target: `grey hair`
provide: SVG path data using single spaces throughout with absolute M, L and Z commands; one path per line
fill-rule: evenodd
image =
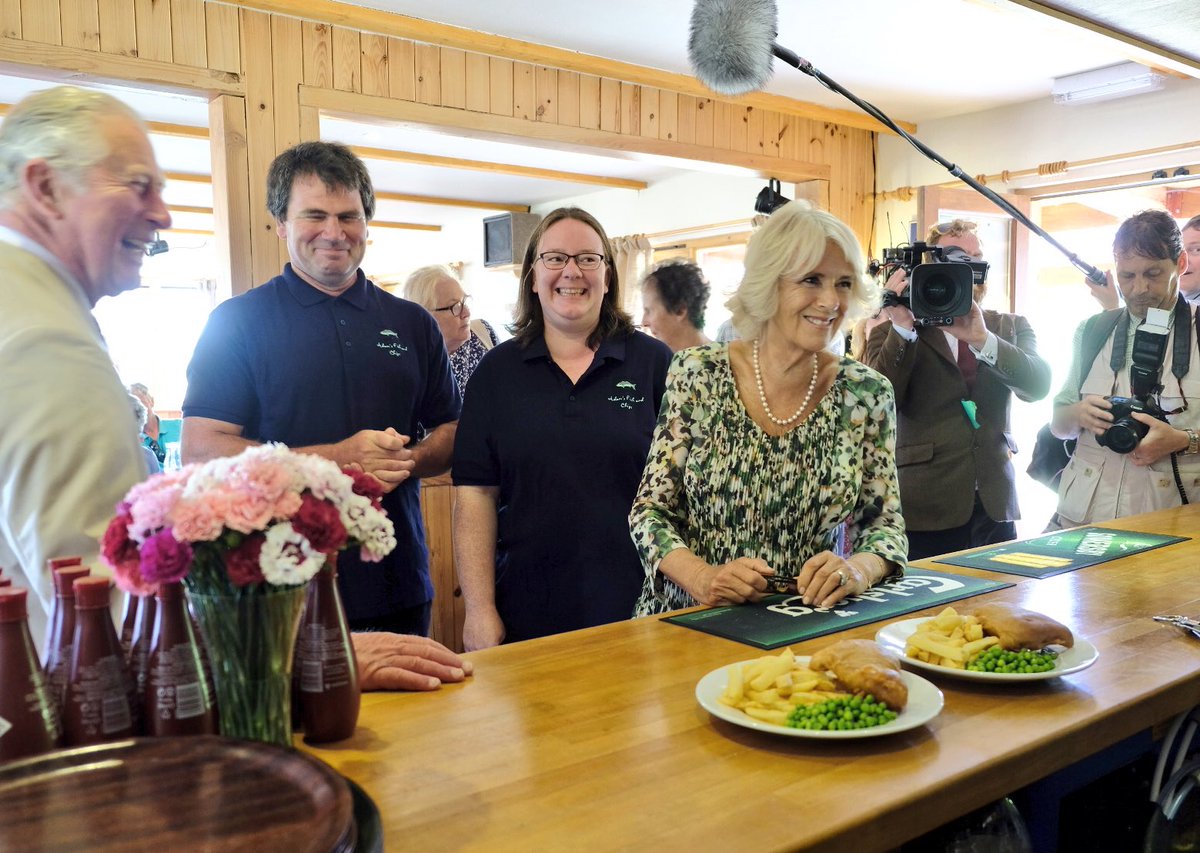
M 128 117 L 144 128 L 141 118 L 125 103 L 106 93 L 69 86 L 61 86 L 31 94 L 15 105 L 0 126 L 0 200 L 10 203 L 21 182 L 21 170 L 30 160 L 43 159 L 75 185 L 80 186 L 87 171 L 110 155 L 105 135 L 96 132 L 97 119 L 108 116 Z
M 448 267 L 441 265 L 429 265 L 420 268 L 411 273 L 406 280 L 404 286 L 404 298 L 416 303 L 431 312 L 438 307 L 435 303 L 435 289 L 438 282 L 444 278 L 457 282 L 457 278 Z
M 847 225 L 829 213 L 814 208 L 803 200 L 795 200 L 776 210 L 751 238 L 746 252 L 744 277 L 726 307 L 730 309 L 734 325 L 741 337 L 748 340 L 757 338 L 765 325 L 778 311 L 779 283 L 782 279 L 802 277 L 817 267 L 831 242 L 840 249 L 853 272 L 849 306 L 843 324 L 874 314 L 881 301 L 880 287 L 866 275 L 864 255 L 858 239 Z
M 148 410 L 141 400 L 132 394 L 129 394 L 131 405 L 137 424 L 138 434 L 143 433 L 148 419 Z

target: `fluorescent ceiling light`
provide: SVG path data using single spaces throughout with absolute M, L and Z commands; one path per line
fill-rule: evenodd
M 1119 64 L 1053 79 L 1052 93 L 1055 102 L 1065 104 L 1092 103 L 1154 91 L 1162 88 L 1166 76 L 1135 62 L 1125 62 Z

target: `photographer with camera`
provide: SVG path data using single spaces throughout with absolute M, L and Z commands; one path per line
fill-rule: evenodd
M 909 271 L 902 267 L 889 277 L 886 287 L 899 298 L 886 300 L 878 318 L 888 320 L 869 330 L 863 361 L 889 378 L 894 387 L 898 418 L 896 460 L 911 560 L 1014 539 L 1019 512 L 1011 456 L 1017 451 L 1009 426 L 1012 393 L 1027 402 L 1042 399 L 1049 392 L 1050 366 L 1037 354 L 1035 334 L 1024 316 L 980 309 L 986 289 L 986 271 L 975 223 L 956 220 L 933 227 L 927 240 L 935 260 L 954 265 L 961 260 L 970 261 L 975 283 L 969 299 L 960 308 L 955 294 L 922 294 L 915 276 L 931 264 L 913 269 L 913 288 L 909 288 Z M 926 301 L 956 305 L 944 317 L 927 317 L 918 304 Z M 936 280 L 927 278 L 929 291 L 943 287 Z
M 1126 307 L 1107 311 L 1084 322 L 1075 333 L 1072 366 L 1063 388 L 1054 401 L 1053 433 L 1060 438 L 1078 438 L 1075 454 L 1063 473 L 1054 529 L 1108 520 L 1200 500 L 1200 406 L 1188 406 L 1200 396 L 1200 350 L 1197 346 L 1196 309 L 1184 299 L 1179 280 L 1188 268 L 1181 233 L 1173 218 L 1164 211 L 1147 210 L 1130 217 L 1118 228 L 1113 245 L 1117 282 Z

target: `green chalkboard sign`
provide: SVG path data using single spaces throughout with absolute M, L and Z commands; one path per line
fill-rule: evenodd
M 1185 541 L 1187 537 L 1168 536 L 1097 527 L 1082 527 L 1058 532 L 1027 540 L 1007 543 L 971 553 L 935 558 L 935 562 L 1038 578 L 1043 578 Z
M 665 621 L 764 649 L 771 649 L 894 617 L 1013 585 L 981 578 L 948 574 L 932 570 L 910 568 L 903 578 L 882 583 L 856 596 L 851 596 L 831 610 L 808 606 L 796 595 L 774 595 L 752 604 L 713 608 L 665 617 Z

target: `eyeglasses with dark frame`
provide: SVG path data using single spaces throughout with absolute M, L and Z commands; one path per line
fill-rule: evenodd
M 442 312 L 449 311 L 455 317 L 461 317 L 467 307 L 468 296 L 464 296 L 463 298 L 447 306 L 434 308 L 434 312 Z
M 548 270 L 560 270 L 565 268 L 570 260 L 574 260 L 578 268 L 583 271 L 589 271 L 597 269 L 607 261 L 603 254 L 587 252 L 572 255 L 560 252 L 542 252 L 537 257 Z

